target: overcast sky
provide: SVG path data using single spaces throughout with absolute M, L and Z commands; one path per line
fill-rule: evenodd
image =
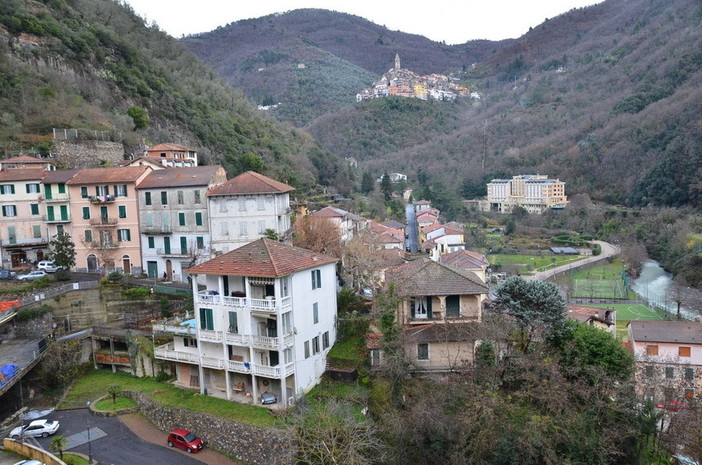
M 548 18 L 552 18 L 571 9 L 602 2 L 599 0 L 450 0 L 446 2 L 406 2 L 375 0 L 236 0 L 126 0 L 136 12 L 150 23 L 154 21 L 164 30 L 174 37 L 213 30 L 228 23 L 301 8 L 320 8 L 354 14 L 393 30 L 422 35 L 436 41 L 444 41 L 448 44 L 460 44 L 475 39 L 485 39 L 496 40 L 519 37 Z

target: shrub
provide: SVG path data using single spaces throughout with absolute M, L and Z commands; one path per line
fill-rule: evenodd
M 72 279 L 72 275 L 70 271 L 68 270 L 60 269 L 62 270 L 57 270 L 54 275 L 54 279 L 57 281 L 71 281 Z
M 151 295 L 149 287 L 135 287 L 133 288 L 126 289 L 122 291 L 122 296 L 135 299 L 145 299 Z
M 108 283 L 120 283 L 122 282 L 124 277 L 122 273 L 115 271 L 116 272 L 111 272 L 107 277 L 106 279 Z
M 52 307 L 48 305 L 44 305 L 37 307 L 32 307 L 19 309 L 15 318 L 15 322 L 20 322 L 32 320 L 39 318 L 44 315 L 53 311 Z

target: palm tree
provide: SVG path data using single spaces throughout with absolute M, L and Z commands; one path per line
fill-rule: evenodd
M 68 445 L 68 441 L 66 437 L 62 436 L 56 436 L 51 440 L 50 447 L 50 451 L 58 451 L 60 455 L 61 460 L 63 460 L 63 452 L 67 445 Z

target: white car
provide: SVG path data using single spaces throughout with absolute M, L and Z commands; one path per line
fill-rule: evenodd
M 17 280 L 22 281 L 31 281 L 39 279 L 44 277 L 48 275 L 47 274 L 46 271 L 42 270 L 35 270 L 25 274 L 23 274 L 16 277 Z
M 15 428 L 11 431 L 10 436 L 13 439 L 18 439 L 29 436 L 36 437 L 47 437 L 56 433 L 59 427 L 59 422 L 43 419 L 39 420 L 35 420 L 26 425 L 22 425 Z
M 61 266 L 56 265 L 53 261 L 40 261 L 37 266 L 38 269 L 46 271 L 48 273 L 53 273 L 59 270 L 63 269 L 63 267 Z

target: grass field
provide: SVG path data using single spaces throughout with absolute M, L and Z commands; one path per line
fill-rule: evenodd
M 596 298 L 623 299 L 627 299 L 627 292 L 621 279 L 572 279 L 572 297 L 579 298 Z
M 628 335 L 626 326 L 630 320 L 664 320 L 662 311 L 654 308 L 650 308 L 643 304 L 586 304 L 589 306 L 599 308 L 614 309 L 616 312 L 616 322 L 617 334 L 620 339 L 624 341 L 628 341 Z
M 535 255 L 513 254 L 492 254 L 486 256 L 492 266 L 517 265 L 518 269 L 521 274 L 528 274 L 524 271 L 542 271 L 579 260 L 583 258 L 582 256 L 576 256 L 572 255 L 568 256 L 554 255 Z

